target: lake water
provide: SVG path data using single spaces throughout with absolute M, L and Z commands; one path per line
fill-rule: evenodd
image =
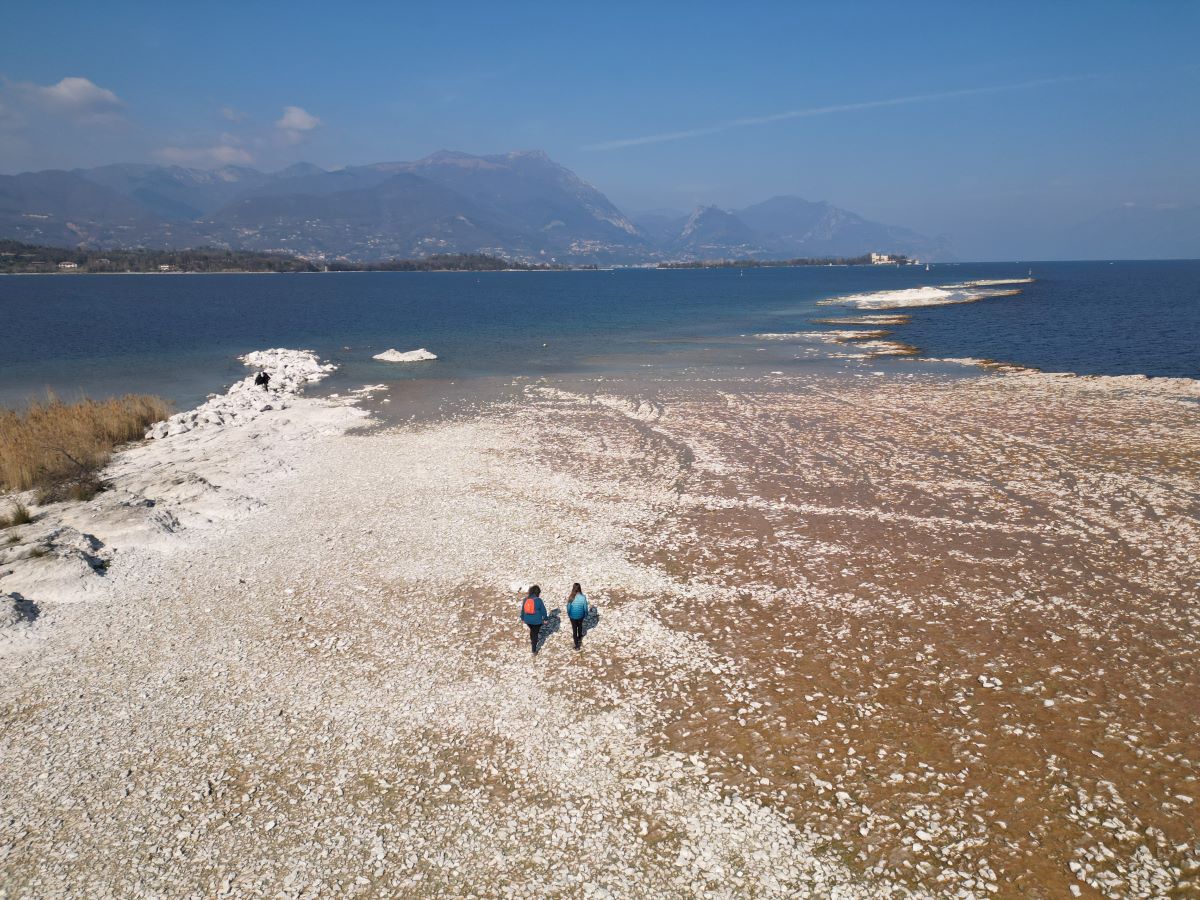
M 297 275 L 0 276 L 0 404 L 16 406 L 50 387 L 67 397 L 141 391 L 163 394 L 184 409 L 247 373 L 235 357 L 250 350 L 278 346 L 312 348 L 343 367 L 327 389 L 395 380 L 601 371 L 657 364 L 722 363 L 794 368 L 862 365 L 783 347 L 739 340 L 742 334 L 812 330 L 811 318 L 858 312 L 816 305 L 829 298 L 1026 276 L 1029 264 L 942 264 L 932 267 L 823 267 L 734 270 L 632 270 L 519 273 L 360 273 Z M 1200 261 L 1033 264 L 1034 283 L 1020 285 L 1021 294 L 965 304 L 903 310 L 914 317 L 893 336 L 933 357 L 986 357 L 1060 372 L 1200 376 Z M 404 350 L 425 346 L 440 356 L 438 362 L 401 365 L 373 361 L 371 355 L 392 347 Z

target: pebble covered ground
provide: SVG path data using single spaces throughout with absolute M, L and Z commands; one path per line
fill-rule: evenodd
M 8 763 L 0 813 L 0 896 L 579 896 L 583 897 L 1154 896 L 1197 891 L 1198 501 L 1200 442 L 1191 400 L 1079 380 L 891 376 L 708 378 L 530 382 L 518 394 L 432 421 L 356 432 L 349 407 L 299 398 L 244 422 L 204 423 L 152 443 L 156 479 L 129 453 L 114 465 L 114 491 L 140 492 L 176 525 L 152 542 L 109 541 L 86 602 L 45 603 L 43 616 L 10 617 L 0 643 L 0 749 Z M 539 581 L 552 614 L 538 658 L 531 657 L 511 583 Z M 581 653 L 574 652 L 561 608 L 576 579 L 597 605 Z M 239 450 L 213 466 L 217 439 Z
M 631 554 L 690 590 L 656 597 L 656 618 L 678 633 L 700 636 L 708 650 L 734 663 L 662 690 L 663 671 L 646 672 L 640 690 L 657 691 L 672 711 L 660 726 L 663 745 L 716 758 L 721 776 L 819 832 L 852 866 L 939 894 L 1144 897 L 1200 893 L 1200 754 L 1200 405 L 1186 382 L 1022 375 L 961 380 L 915 377 L 721 378 L 583 385 L 560 397 L 548 453 L 555 467 L 618 478 L 660 511 Z

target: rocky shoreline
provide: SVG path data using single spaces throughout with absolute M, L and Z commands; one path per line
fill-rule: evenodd
M 32 640 L 30 625 L 39 620 L 38 634 L 51 632 L 48 622 L 77 600 L 112 596 L 110 569 L 121 555 L 147 551 L 167 553 L 186 547 L 185 531 L 203 529 L 257 507 L 260 482 L 287 472 L 304 450 L 304 442 L 338 433 L 363 421 L 367 415 L 352 405 L 356 397 L 326 400 L 302 397 L 304 387 L 325 377 L 336 367 L 319 361 L 312 351 L 275 349 L 251 353 L 241 359 L 244 364 L 272 374 L 270 390 L 261 388 L 252 374 L 193 410 L 178 413 L 148 429 L 146 442 L 120 450 L 102 476 L 107 488 L 87 503 L 65 502 L 36 506 L 32 493 L 17 497 L 34 511 L 34 522 L 6 530 L 0 549 L 0 600 L 25 613 L 8 615 L 12 626 L 0 633 L 0 654 Z
M 451 419 L 370 430 L 353 397 L 309 399 L 300 390 L 328 370 L 310 353 L 272 350 L 245 362 L 275 368 L 270 395 L 247 379 L 117 456 L 105 476 L 111 487 L 88 503 L 38 509 L 0 570 L 12 615 L 0 625 L 1 753 L 23 762 L 0 825 L 0 880 L 14 896 L 380 896 L 839 897 L 1056 895 L 1083 888 L 1107 896 L 1156 896 L 1196 885 L 1195 764 L 1185 738 L 1197 723 L 1173 704 L 1200 686 L 1196 668 L 1195 437 L 1184 427 L 1195 404 L 1152 385 L 1027 376 L 832 378 L 596 379 L 514 385 L 518 398 L 482 404 Z M 542 654 L 531 661 L 511 586 L 541 582 L 553 615 Z M 580 654 L 572 651 L 555 614 L 572 580 L 581 580 L 599 610 Z

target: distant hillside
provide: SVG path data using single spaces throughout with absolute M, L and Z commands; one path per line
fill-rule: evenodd
M 875 251 L 931 259 L 953 259 L 948 243 L 944 238 L 933 239 L 904 228 L 876 223 L 825 202 L 813 202 L 790 196 L 779 196 L 743 209 L 729 211 L 710 206 L 697 208 L 690 216 L 668 210 L 660 210 L 639 214 L 633 218 L 640 229 L 676 259 L 723 259 L 742 258 L 779 259 L 852 258 Z
M 117 164 L 86 170 L 78 169 L 71 173 L 108 188 L 140 204 L 148 212 L 166 221 L 181 222 L 201 217 L 228 203 L 241 193 L 272 182 L 279 176 L 272 176 L 244 167 L 228 166 L 213 170 L 190 169 L 177 166 L 164 166 L 129 164 Z
M 666 247 L 676 240 L 689 217 L 687 213 L 672 209 L 658 209 L 631 214 L 630 220 L 639 231 L 656 247 Z
M 740 210 L 737 215 L 756 232 L 766 236 L 769 253 L 787 256 L 811 256 L 846 255 L 873 251 L 899 253 L 926 258 L 944 259 L 949 255 L 945 239 L 930 239 L 909 229 L 874 222 L 825 202 L 813 202 L 790 196 L 780 196 Z
M 443 151 L 414 162 L 388 162 L 329 171 L 302 162 L 273 175 L 234 165 L 212 170 L 128 164 L 0 177 L 0 235 L 33 243 L 101 249 L 139 247 L 157 249 L 208 247 L 293 254 L 320 260 L 370 261 L 447 254 L 485 254 L 532 263 L 599 264 L 734 257 L 779 258 L 856 255 L 874 250 L 922 256 L 945 256 L 945 245 L 904 229 L 871 222 L 827 204 L 781 196 L 737 212 L 702 206 L 691 215 L 641 217 L 637 225 L 595 188 L 538 150 L 489 156 Z
M 766 242 L 763 236 L 757 234 L 733 213 L 711 206 L 698 208 L 684 223 L 678 234 L 669 246 L 674 256 L 697 258 L 762 255 L 766 252 Z
M 142 235 L 159 227 L 160 218 L 138 201 L 73 172 L 50 170 L 13 176 L 0 176 L 0 237 L 51 245 L 70 246 L 84 243 L 137 244 Z

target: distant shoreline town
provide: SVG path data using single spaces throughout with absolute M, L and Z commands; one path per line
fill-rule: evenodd
M 558 271 L 627 268 L 688 269 L 695 268 L 754 268 L 843 265 L 917 265 L 920 261 L 900 254 L 892 255 L 872 253 L 848 257 L 823 257 L 780 259 L 759 259 L 751 258 L 675 261 L 629 266 L 566 265 L 551 263 L 525 263 L 482 253 L 438 254 L 416 259 L 394 259 L 366 262 L 344 260 L 316 261 L 289 254 L 204 248 L 189 250 L 77 250 L 0 240 L 0 274 L 221 274 L 357 272 L 384 271 L 407 272 L 462 271 Z

